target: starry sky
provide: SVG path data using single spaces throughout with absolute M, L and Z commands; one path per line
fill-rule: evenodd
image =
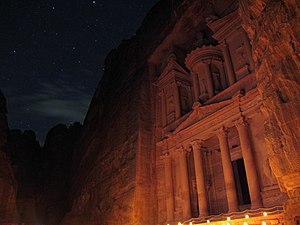
M 93 94 L 102 75 L 104 59 L 108 52 L 119 45 L 123 39 L 128 39 L 134 35 L 146 14 L 158 0 L 30 0 L 5 0 L 0 2 L 0 27 L 1 31 L 0 40 L 0 88 L 6 97 L 8 112 L 8 121 L 10 129 L 35 130 L 39 141 L 43 142 L 47 132 L 50 128 L 59 123 L 70 124 L 76 121 L 83 122 L 86 113 Z

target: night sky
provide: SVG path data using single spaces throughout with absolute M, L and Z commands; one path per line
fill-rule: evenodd
M 123 39 L 128 39 L 134 35 L 146 14 L 158 0 L 64 0 L 3 0 L 0 4 L 0 26 L 1 30 L 0 41 L 0 88 L 6 97 L 8 110 L 8 120 L 10 129 L 18 128 L 23 130 L 30 129 L 36 131 L 38 139 L 43 142 L 47 132 L 50 128 L 59 123 L 70 124 L 76 121 L 82 122 L 87 111 L 90 101 L 103 72 L 103 64 L 105 57 L 110 50 L 118 46 Z

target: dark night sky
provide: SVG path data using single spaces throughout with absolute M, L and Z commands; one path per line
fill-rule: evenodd
M 43 141 L 48 130 L 55 125 L 59 123 L 69 124 L 78 121 L 82 122 L 87 111 L 91 98 L 102 75 L 103 62 L 108 52 L 119 45 L 122 39 L 127 39 L 134 35 L 146 14 L 158 0 L 46 0 L 5 0 L 0 2 L 0 26 L 1 30 L 0 41 L 0 88 L 6 96 L 8 107 L 8 120 L 10 128 L 29 129 L 36 131 L 39 140 Z

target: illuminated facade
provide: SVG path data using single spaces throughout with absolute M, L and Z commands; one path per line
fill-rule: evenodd
M 299 74 L 300 12 L 298 3 L 289 1 L 216 0 L 212 1 L 186 0 L 182 1 L 160 1 L 148 14 L 140 28 L 132 39 L 125 41 L 106 58 L 103 78 L 93 98 L 74 157 L 74 175 L 69 198 L 70 206 L 60 225 L 96 225 L 100 224 L 119 225 L 163 225 L 211 223 L 219 225 L 236 224 L 259 224 L 263 225 L 278 224 L 293 225 L 299 223 L 300 207 L 300 95 Z
M 169 224 L 186 221 L 201 222 L 209 220 L 220 221 L 228 216 L 211 216 L 220 214 L 233 215 L 237 219 L 244 219 L 246 213 L 255 215 L 256 221 L 263 220 L 261 213 L 265 210 L 276 211 L 277 219 L 281 218 L 282 209 L 275 206 L 281 206 L 286 199 L 286 195 L 281 193 L 276 179 L 269 166 L 264 137 L 263 116 L 261 111 L 262 101 L 257 89 L 252 56 L 252 48 L 247 35 L 241 25 L 241 18 L 236 10 L 220 19 L 213 15 L 206 19 L 207 25 L 212 32 L 212 38 L 209 43 L 204 44 L 202 40 L 197 40 L 192 49 L 186 55 L 183 50 L 174 49 L 166 55 L 167 59 L 161 70 L 155 83 L 157 90 L 156 133 L 157 177 L 159 224 Z

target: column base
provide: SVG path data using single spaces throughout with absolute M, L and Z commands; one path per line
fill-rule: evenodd
M 291 190 L 288 192 L 289 198 L 285 204 L 284 205 L 284 215 L 285 225 L 295 225 L 300 223 L 300 188 L 296 188 L 298 189 Z

